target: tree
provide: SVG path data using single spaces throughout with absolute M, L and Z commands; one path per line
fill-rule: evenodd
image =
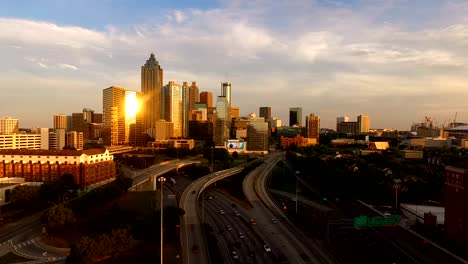
M 36 203 L 38 196 L 39 198 L 39 188 L 41 187 L 35 186 L 23 185 L 19 185 L 15 187 L 14 187 L 11 192 L 11 202 L 20 206 L 31 206 Z
M 76 190 L 79 189 L 78 183 L 77 185 L 75 182 L 74 177 L 73 175 L 69 173 L 64 173 L 60 179 L 60 183 L 62 191 L 72 190 Z
M 55 231 L 61 231 L 67 226 L 76 222 L 76 220 L 74 214 L 72 210 L 63 206 L 63 204 L 59 205 L 51 208 L 45 212 L 43 216 L 42 221 L 46 226 L 48 230 Z
M 71 247 L 70 255 L 67 258 L 66 263 L 85 263 L 83 264 L 92 263 L 108 258 L 115 257 L 132 247 L 134 240 L 129 230 L 125 229 L 112 230 L 111 234 L 102 234 L 96 239 L 85 236 L 82 237 L 79 242 Z
M 236 152 L 238 151 L 234 151 L 232 154 L 232 158 L 235 159 L 237 159 L 239 156 L 240 155 Z

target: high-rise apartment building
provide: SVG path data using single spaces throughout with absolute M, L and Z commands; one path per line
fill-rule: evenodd
M 0 134 L 14 134 L 19 132 L 19 123 L 18 119 L 10 118 L 11 117 L 6 117 L 4 118 L 0 118 Z
M 231 116 L 230 105 L 225 96 L 218 96 L 216 104 L 216 112 L 215 135 L 215 146 L 224 146 L 226 141 L 229 137 L 230 131 L 230 124 Z
M 365 115 L 359 115 L 357 118 L 357 120 L 359 124 L 359 133 L 368 133 L 370 128 L 370 120 L 369 116 Z
M 314 138 L 318 140 L 319 136 L 320 128 L 320 117 L 313 114 L 308 115 L 306 118 L 307 138 Z
M 153 53 L 151 53 L 150 58 L 146 62 L 141 68 L 141 91 L 144 94 L 142 111 L 144 119 L 143 124 L 144 132 L 149 134 L 152 137 L 154 137 L 155 122 L 163 118 L 162 109 L 162 100 L 163 74 L 163 70 L 156 59 Z
M 67 116 L 64 114 L 53 115 L 53 128 L 56 129 L 64 129 L 66 130 L 68 125 L 67 122 Z
M 213 107 L 213 94 L 210 92 L 205 91 L 200 93 L 200 102 L 206 103 L 206 106 L 209 107 Z
M 265 106 L 267 107 L 260 107 L 259 110 L 259 117 L 262 117 L 267 121 L 271 120 L 271 107 Z
M 227 102 L 230 104 L 232 104 L 231 97 L 231 83 L 227 82 L 223 82 L 222 84 L 221 82 L 221 96 L 227 97 L 226 98 Z
M 289 115 L 289 126 L 295 126 L 293 125 L 302 126 L 302 108 L 300 107 L 293 107 L 295 108 L 290 108 Z
M 103 90 L 103 129 L 104 143 L 111 146 L 116 145 L 120 145 L 125 144 L 125 98 L 126 94 L 124 88 L 112 86 Z
M 183 119 L 184 115 L 183 100 L 184 95 L 182 86 L 178 84 L 177 85 L 174 81 L 170 81 L 164 88 L 164 92 L 165 120 L 173 123 L 174 127 L 173 132 L 173 137 L 183 137 Z

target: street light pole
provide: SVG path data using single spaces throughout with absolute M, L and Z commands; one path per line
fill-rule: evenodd
M 161 195 L 160 204 L 160 263 L 163 264 L 163 224 L 163 184 L 166 179 L 163 177 L 161 177 L 159 178 L 161 183 L 160 190 Z
M 296 200 L 295 202 L 295 206 L 296 216 L 298 212 L 298 179 L 300 172 L 298 171 L 296 171 L 296 185 L 295 200 Z
M 398 190 L 400 187 L 401 180 L 399 179 L 394 179 L 395 196 L 395 210 L 398 210 Z

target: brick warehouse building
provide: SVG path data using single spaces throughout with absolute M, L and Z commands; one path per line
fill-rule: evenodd
M 445 171 L 446 171 L 445 192 L 445 223 L 447 235 L 449 239 L 463 249 L 468 249 L 468 191 L 467 193 L 468 185 L 468 169 L 462 167 L 446 166 Z
M 9 177 L 13 177 L 24 178 L 26 182 L 40 182 L 59 179 L 63 174 L 68 173 L 72 174 L 76 182 L 83 190 L 91 188 L 94 184 L 116 177 L 116 167 L 112 157 L 107 149 L 93 149 L 80 151 L 66 150 L 54 151 L 56 150 L 39 150 L 17 149 L 8 149 L 6 150 L 0 150 L 0 178 Z

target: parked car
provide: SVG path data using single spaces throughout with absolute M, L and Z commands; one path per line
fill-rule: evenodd
M 264 245 L 264 250 L 267 252 L 271 252 L 271 249 L 268 245 Z
M 193 245 L 192 250 L 192 252 L 196 254 L 200 252 L 199 247 L 197 245 Z

